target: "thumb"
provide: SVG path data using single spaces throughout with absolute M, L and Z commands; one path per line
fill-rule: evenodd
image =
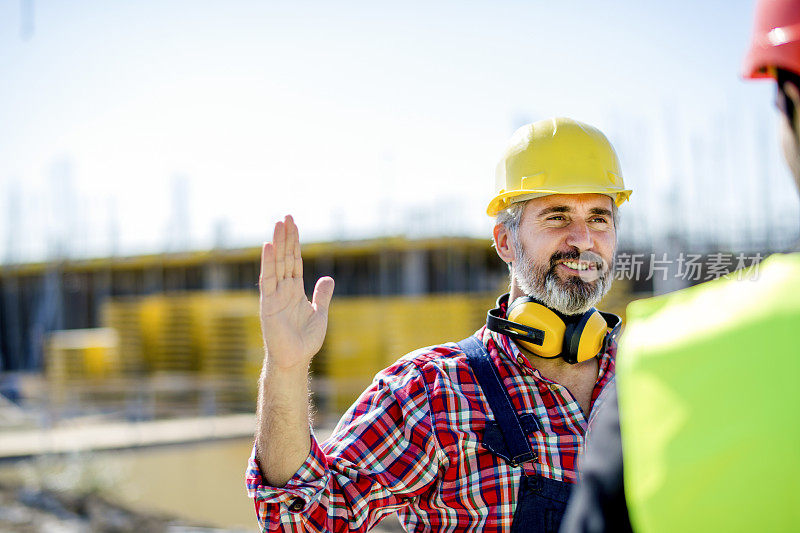
M 327 314 L 334 290 L 334 280 L 330 277 L 326 276 L 319 279 L 316 283 L 312 298 L 312 303 L 318 312 L 321 312 Z

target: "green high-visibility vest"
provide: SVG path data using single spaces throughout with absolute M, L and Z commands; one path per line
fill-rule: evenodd
M 627 308 L 628 325 L 619 346 L 617 373 L 626 496 L 634 530 L 643 532 L 732 531 L 800 531 L 800 254 L 774 255 L 750 270 L 661 297 L 634 302 Z

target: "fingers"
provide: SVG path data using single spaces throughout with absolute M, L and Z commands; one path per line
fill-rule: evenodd
M 286 263 L 287 277 L 290 276 L 297 278 L 302 278 L 303 274 L 303 269 L 301 253 L 301 247 L 299 241 L 299 230 L 291 215 L 287 215 L 285 221 L 287 230 L 287 243 L 291 240 L 293 252 L 291 256 L 288 253 L 288 245 L 287 248 Z
M 303 277 L 303 264 L 301 254 L 301 249 L 299 245 L 295 247 L 294 262 L 294 267 L 293 269 L 294 273 L 294 277 L 302 279 Z
M 312 303 L 317 310 L 327 314 L 333 293 L 334 289 L 334 279 L 326 276 L 319 279 L 316 284 L 312 298 Z
M 286 215 L 285 219 L 276 223 L 273 236 L 273 259 L 275 267 L 275 276 L 277 281 L 292 278 L 302 278 L 302 262 L 298 228 L 291 215 Z
M 286 215 L 283 221 L 275 223 L 272 242 L 265 244 L 262 250 L 262 260 L 260 282 L 263 291 L 270 295 L 275 289 L 275 285 L 284 279 L 297 278 L 302 278 L 303 271 L 298 228 L 291 215 Z
M 286 236 L 285 225 L 283 221 L 279 221 L 275 225 L 273 236 L 274 256 L 275 273 L 277 281 L 282 281 L 285 277 L 285 264 Z
M 286 244 L 284 260 L 285 264 L 285 277 L 290 278 L 294 277 L 294 264 L 295 250 L 299 248 L 299 236 L 298 229 L 291 215 L 286 215 L 284 222 L 286 230 Z
M 266 242 L 262 247 L 261 262 L 261 268 L 259 280 L 259 286 L 262 295 L 270 295 L 276 290 L 277 280 L 275 266 L 275 252 L 273 243 Z

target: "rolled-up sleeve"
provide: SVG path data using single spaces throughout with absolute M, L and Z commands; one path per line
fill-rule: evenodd
M 402 360 L 377 375 L 372 384 L 346 413 L 328 440 L 321 447 L 312 433 L 310 453 L 306 460 L 284 487 L 266 486 L 253 454 L 250 458 L 246 475 L 247 492 L 254 501 L 257 515 L 262 531 L 365 531 L 388 514 L 412 502 L 430 488 L 437 478 L 443 457 L 432 428 L 428 395 L 421 373 L 411 361 Z
M 316 440 L 312 433 L 311 440 L 311 450 L 306 460 L 284 487 L 273 487 L 265 484 L 260 470 L 255 458 L 256 451 L 255 446 L 249 460 L 246 475 L 246 484 L 248 496 L 254 500 L 257 517 L 264 531 L 275 529 L 268 527 L 272 515 L 276 515 L 277 521 L 275 525 L 298 525 L 302 522 L 297 514 L 303 512 L 314 502 L 319 499 L 327 484 L 330 472 L 327 466 L 327 460 Z

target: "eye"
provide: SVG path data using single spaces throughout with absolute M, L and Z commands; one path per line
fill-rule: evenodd
M 596 217 L 592 219 L 593 222 L 607 224 L 608 222 L 608 220 L 604 217 Z
M 555 215 L 548 217 L 547 221 L 548 220 L 565 220 L 565 217 L 562 215 Z

